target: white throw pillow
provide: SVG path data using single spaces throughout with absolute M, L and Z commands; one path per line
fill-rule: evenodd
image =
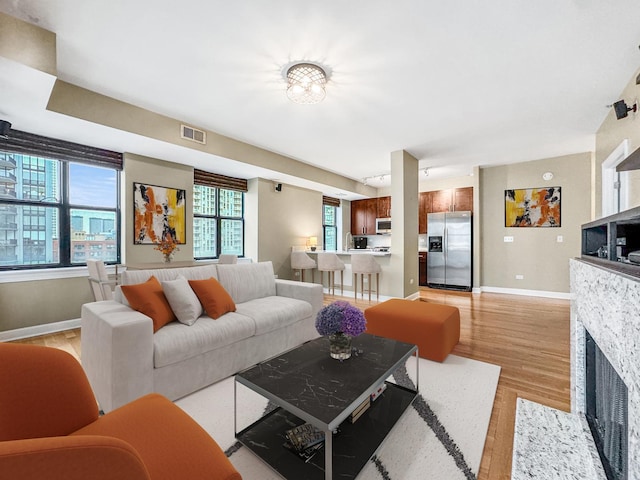
M 203 313 L 203 308 L 198 298 L 191 288 L 185 277 L 179 276 L 176 280 L 164 281 L 162 283 L 163 290 L 168 302 L 177 318 L 181 323 L 192 326 Z

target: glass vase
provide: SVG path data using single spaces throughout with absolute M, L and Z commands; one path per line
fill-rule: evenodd
M 351 337 L 340 332 L 338 333 L 329 335 L 329 340 L 330 356 L 335 359 L 342 360 L 340 361 L 350 358 L 351 354 Z

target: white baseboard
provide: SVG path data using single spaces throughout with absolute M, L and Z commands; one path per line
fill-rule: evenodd
M 81 322 L 81 318 L 63 321 L 39 325 L 27 327 L 0 332 L 0 342 L 4 342 L 13 341 L 25 338 L 60 332 L 77 328 L 80 328 Z
M 419 291 L 412 294 L 408 296 L 404 298 L 407 300 L 416 300 L 420 298 L 420 291 Z
M 483 286 L 479 288 L 481 292 L 492 293 L 496 293 L 516 295 L 551 298 L 569 300 L 571 294 L 563 292 L 544 291 L 534 290 L 519 289 L 496 287 Z

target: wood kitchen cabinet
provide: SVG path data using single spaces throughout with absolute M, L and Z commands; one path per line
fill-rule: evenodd
M 351 201 L 351 231 L 352 235 L 376 235 L 376 220 L 378 208 L 377 198 L 371 199 Z
M 418 224 L 419 230 L 419 234 L 426 234 L 428 229 L 427 226 L 427 215 L 430 213 L 435 213 L 455 211 L 473 211 L 473 187 L 466 187 L 462 188 L 450 189 L 436 191 L 422 192 L 419 193 L 419 220 Z
M 453 211 L 473 211 L 473 187 L 462 188 L 454 189 L 453 194 Z
M 419 228 L 419 234 L 427 234 L 427 215 L 432 212 L 432 192 L 419 192 L 419 220 L 418 224 Z
M 435 191 L 431 192 L 432 196 L 432 213 L 446 212 L 451 211 L 452 203 L 452 195 L 453 189 L 443 190 Z
M 385 197 L 381 197 L 377 198 L 377 218 L 391 218 L 391 199 L 390 195 Z
M 427 252 L 419 252 L 419 286 L 427 286 L 428 282 L 427 275 Z
M 431 213 L 458 211 L 473 211 L 473 187 L 465 187 L 463 188 L 449 189 L 431 192 Z

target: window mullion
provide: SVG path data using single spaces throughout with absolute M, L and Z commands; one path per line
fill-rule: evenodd
M 71 265 L 71 243 L 70 234 L 71 230 L 69 196 L 69 166 L 68 162 L 60 162 L 62 166 L 61 193 L 61 197 L 62 205 L 59 209 L 59 216 L 58 235 L 60 258 L 60 263 L 63 265 Z

